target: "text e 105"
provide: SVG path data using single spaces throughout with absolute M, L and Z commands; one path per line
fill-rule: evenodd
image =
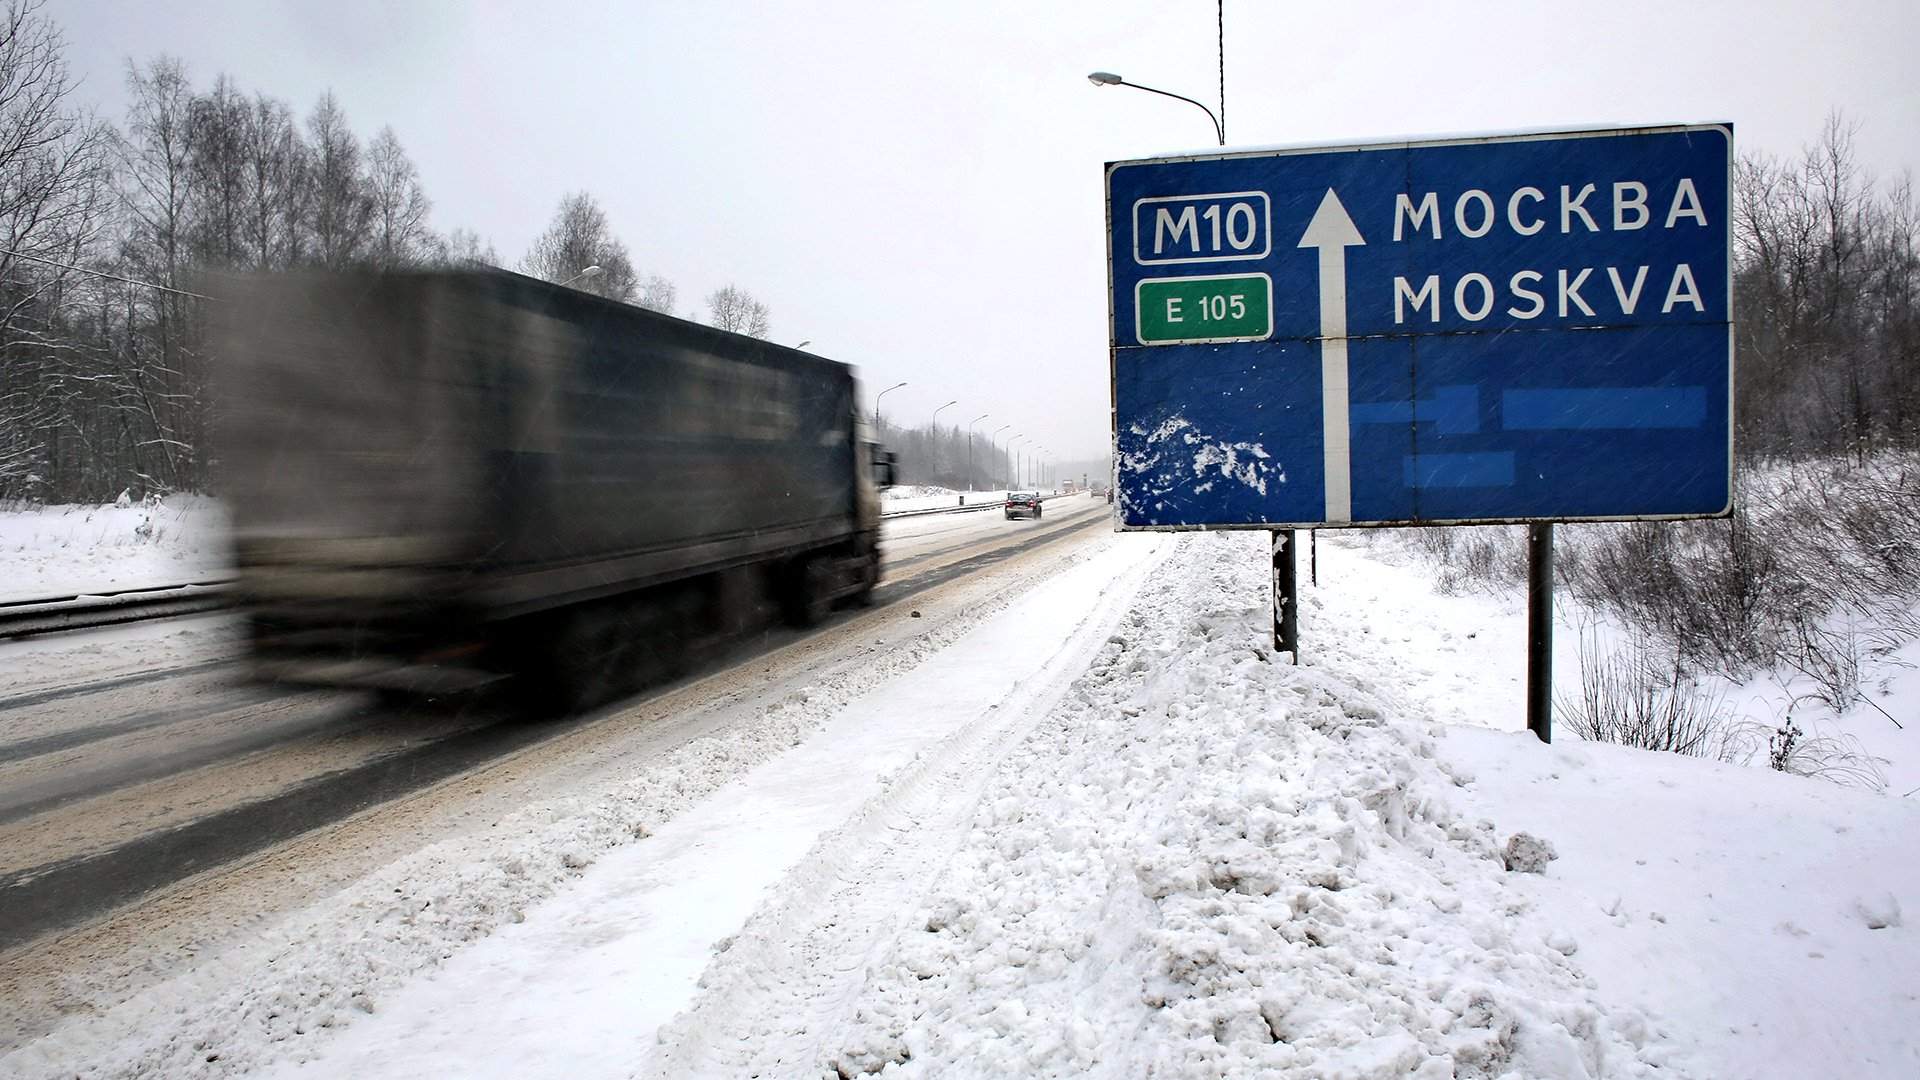
M 1263 274 L 1215 275 L 1141 280 L 1136 287 L 1136 338 L 1142 345 L 1172 343 L 1201 343 L 1263 340 L 1271 336 L 1273 327 L 1270 276 Z

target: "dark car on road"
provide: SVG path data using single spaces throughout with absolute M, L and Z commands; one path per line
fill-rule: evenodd
M 1009 492 L 1005 504 L 1005 515 L 1007 519 L 1023 516 L 1030 516 L 1038 520 L 1042 515 L 1042 501 L 1038 492 Z

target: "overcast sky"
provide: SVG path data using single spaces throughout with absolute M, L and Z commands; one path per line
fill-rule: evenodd
M 364 137 L 391 123 L 421 170 L 437 229 L 474 228 L 515 262 L 567 192 L 585 188 L 601 201 L 639 268 L 674 280 L 684 314 L 716 287 L 736 282 L 771 305 L 775 339 L 860 366 L 868 392 L 907 379 L 884 403 L 890 418 L 913 424 L 956 397 L 942 424 L 988 414 L 1069 459 L 1104 454 L 1108 441 L 1103 162 L 1212 146 L 1212 126 L 1196 108 L 1126 88 L 1093 88 L 1084 76 L 1097 68 L 1215 104 L 1219 88 L 1213 0 L 1101 0 L 1097 2 L 660 3 L 571 0 L 495 5 L 368 0 L 205 2 L 198 0 L 61 0 L 45 10 L 64 27 L 82 96 L 118 120 L 125 60 L 174 54 L 203 88 L 219 73 L 306 110 L 331 87 Z M 1231 147 L 1617 123 L 1732 121 L 1741 152 L 1798 153 L 1833 108 L 1858 123 L 1862 163 L 1885 178 L 1920 163 L 1919 3 L 1912 0 L 1555 3 L 1273 2 L 1226 2 L 1226 126 Z

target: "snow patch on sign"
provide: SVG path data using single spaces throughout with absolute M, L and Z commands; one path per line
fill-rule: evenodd
M 1136 477 L 1135 483 L 1122 485 L 1122 499 L 1133 508 L 1148 513 L 1184 504 L 1191 496 L 1211 493 L 1222 480 L 1242 485 L 1265 496 L 1271 484 L 1285 484 L 1286 473 L 1259 442 L 1229 442 L 1199 430 L 1185 417 L 1174 413 L 1154 423 L 1134 423 L 1121 433 L 1118 472 Z

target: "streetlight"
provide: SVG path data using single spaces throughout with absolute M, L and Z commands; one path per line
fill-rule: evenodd
M 957 404 L 957 398 L 941 406 L 934 411 L 930 423 L 935 429 L 937 434 L 937 419 L 939 412 L 943 411 L 947 408 Z
M 993 476 L 998 479 L 1000 463 L 1003 462 L 1002 452 L 997 447 L 996 439 L 999 433 L 1008 429 L 1012 425 L 1006 424 L 995 430 L 989 437 L 990 446 L 996 457 L 996 463 Z
M 967 475 L 968 491 L 972 492 L 973 466 L 973 441 L 974 437 L 973 428 L 979 421 L 988 418 L 989 414 L 982 414 L 968 423 L 968 460 Z
M 876 395 L 874 415 L 875 438 L 879 435 L 881 421 L 880 406 L 880 400 L 887 393 L 908 385 L 905 380 L 881 391 Z
M 595 264 L 583 268 L 580 272 L 559 284 L 564 287 L 582 279 L 596 278 L 604 274 L 605 270 L 602 266 Z
M 1224 146 L 1225 142 L 1223 121 L 1209 108 L 1195 99 L 1135 83 L 1128 82 L 1120 75 L 1102 71 L 1095 71 L 1088 75 L 1089 81 L 1096 86 L 1108 86 L 1115 85 L 1126 86 L 1189 103 L 1206 113 L 1215 130 L 1218 144 Z
M 811 339 L 804 339 L 792 347 L 797 350 L 806 348 L 807 346 L 811 344 Z
M 1024 451 L 1015 451 L 1016 457 L 1012 480 L 1014 486 L 1019 486 L 1023 475 L 1022 466 L 1024 459 Z M 1015 443 L 1024 440 L 1032 441 L 1029 437 L 1021 433 L 1009 438 L 1009 449 L 1013 449 Z

